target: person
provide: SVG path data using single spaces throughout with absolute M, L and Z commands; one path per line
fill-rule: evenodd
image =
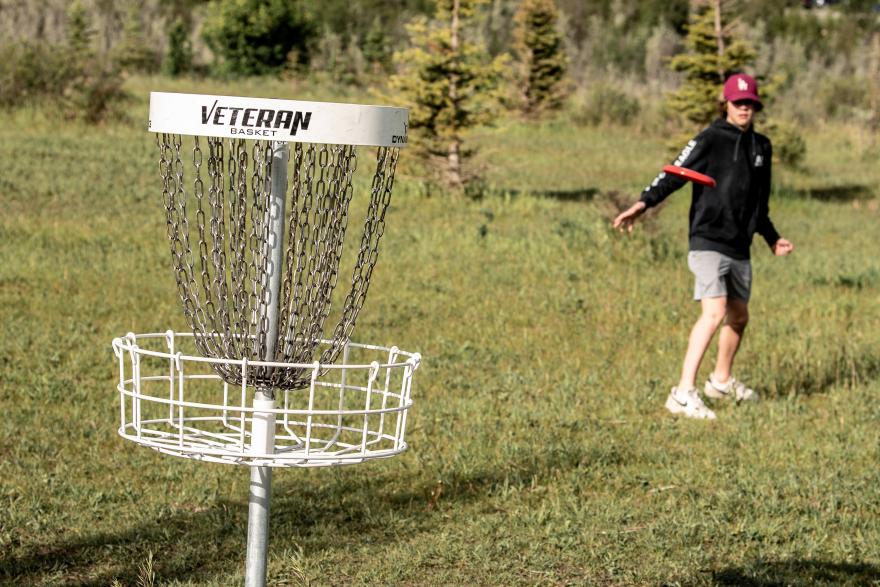
M 689 242 L 688 265 L 695 277 L 694 299 L 700 301 L 702 313 L 691 330 L 679 381 L 669 394 L 665 406 L 671 413 L 702 419 L 715 419 L 715 413 L 704 404 L 695 385 L 698 369 L 712 339 L 719 328 L 718 352 L 713 371 L 704 385 L 704 395 L 714 399 L 730 399 L 739 402 L 757 401 L 758 394 L 732 375 L 732 366 L 749 320 L 748 306 L 752 279 L 750 248 L 754 233 L 760 233 L 776 256 L 786 256 L 794 250 L 793 244 L 779 235 L 769 217 L 768 203 L 771 181 L 772 144 L 767 137 L 753 130 L 754 115 L 763 108 L 755 79 L 745 74 L 734 74 L 726 80 L 723 89 L 722 115 L 687 144 L 673 164 L 708 175 L 716 180 L 716 187 L 694 184 L 689 216 Z M 660 173 L 642 193 L 640 200 L 614 218 L 613 227 L 631 233 L 635 221 L 648 209 L 655 206 L 684 185 L 685 180 L 673 174 Z

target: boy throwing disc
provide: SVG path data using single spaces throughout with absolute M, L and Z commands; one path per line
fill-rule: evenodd
M 770 140 L 753 129 L 754 114 L 763 108 L 755 80 L 746 74 L 736 74 L 725 80 L 723 115 L 689 142 L 673 164 L 715 179 L 716 186 L 694 183 L 689 218 L 689 244 L 688 265 L 695 277 L 694 299 L 701 302 L 702 313 L 691 331 L 678 385 L 672 388 L 665 405 L 671 413 L 694 418 L 715 419 L 715 414 L 702 401 L 695 384 L 698 368 L 713 337 L 720 328 L 717 356 L 714 369 L 702 389 L 707 397 L 717 399 L 728 399 L 738 402 L 758 400 L 758 394 L 731 374 L 732 365 L 749 319 L 748 306 L 752 278 L 750 248 L 754 233 L 760 233 L 776 256 L 788 255 L 793 249 L 792 243 L 780 237 L 769 217 L 768 199 L 770 194 L 772 148 Z M 615 218 L 612 225 L 622 231 L 632 231 L 635 220 L 648 208 L 655 206 L 687 182 L 681 175 L 662 172 L 643 192 L 640 200 Z

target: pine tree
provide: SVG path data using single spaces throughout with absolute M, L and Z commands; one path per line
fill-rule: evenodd
M 140 12 L 140 4 L 133 3 L 129 6 L 123 28 L 123 34 L 121 39 L 113 49 L 112 54 L 115 61 L 123 70 L 132 71 L 154 72 L 159 62 L 159 56 L 156 50 L 148 42 Z
M 523 0 L 514 18 L 515 26 L 513 49 L 519 60 L 519 86 L 522 92 L 522 110 L 526 116 L 533 117 L 560 107 L 564 97 L 564 90 L 562 82 L 566 72 L 568 60 L 564 50 L 563 39 L 557 27 L 559 13 L 554 0 Z
M 870 47 L 870 52 L 868 76 L 868 100 L 869 106 L 868 127 L 872 132 L 870 134 L 872 144 L 877 145 L 878 135 L 877 131 L 880 130 L 880 32 L 876 32 L 871 36 Z
M 386 28 L 378 16 L 373 21 L 363 40 L 363 55 L 367 62 L 370 63 L 375 73 L 380 73 L 387 70 L 390 64 L 392 54 L 390 37 L 386 32 Z
M 163 70 L 165 74 L 174 77 L 179 76 L 189 71 L 192 67 L 192 50 L 189 38 L 189 30 L 183 18 L 177 17 L 171 25 L 168 32 L 168 49 L 163 61 Z
M 61 99 L 63 108 L 69 116 L 92 122 L 97 122 L 106 116 L 112 109 L 115 104 L 123 100 L 125 96 L 122 86 L 122 79 L 116 67 L 106 59 L 99 56 L 95 50 L 93 41 L 95 34 L 89 14 L 79 0 L 75 0 L 70 6 L 67 13 L 67 44 L 65 57 L 67 65 L 64 74 L 63 90 Z
M 67 13 L 67 44 L 73 58 L 78 62 L 86 59 L 94 54 L 93 40 L 95 35 L 91 20 L 88 13 L 80 1 L 76 0 L 69 7 Z
M 302 3 L 289 0 L 212 0 L 208 3 L 202 36 L 218 60 L 216 66 L 219 72 L 235 75 L 259 75 L 277 72 L 289 64 L 291 53 L 298 53 L 298 59 L 305 60 L 311 29 L 302 8 Z
M 463 160 L 469 158 L 474 152 L 464 146 L 467 132 L 477 126 L 490 123 L 497 118 L 500 102 L 500 92 L 506 60 L 503 56 L 490 61 L 483 44 L 477 41 L 474 32 L 477 19 L 477 10 L 484 0 L 435 0 L 435 14 L 433 19 L 418 18 L 407 26 L 410 48 L 395 54 L 394 59 L 400 72 L 391 78 L 391 86 L 410 107 L 411 145 L 439 172 L 443 183 L 459 192 L 472 177 L 463 170 Z
M 724 26 L 724 0 L 710 0 L 696 5 L 689 22 L 685 42 L 685 52 L 674 57 L 670 62 L 670 68 L 685 73 L 685 81 L 679 89 L 669 97 L 668 103 L 672 110 L 681 114 L 689 121 L 702 125 L 709 123 L 718 114 L 721 86 L 728 75 L 741 71 L 755 59 L 754 50 L 743 40 L 736 38 L 734 26 Z

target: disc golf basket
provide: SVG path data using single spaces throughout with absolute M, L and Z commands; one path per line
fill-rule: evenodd
M 351 342 L 351 335 L 368 291 L 389 204 L 400 147 L 406 146 L 407 110 L 399 108 L 184 94 L 151 93 L 150 130 L 156 133 L 164 212 L 177 288 L 191 333 L 130 334 L 112 341 L 119 366 L 120 436 L 168 455 L 251 467 L 246 573 L 247 586 L 265 586 L 272 468 L 338 466 L 394 456 L 406 450 L 405 433 L 413 375 L 420 362 L 419 353 Z M 363 147 L 377 148 L 359 246 L 349 252 L 343 246 L 349 225 L 358 225 L 350 207 L 355 189 L 355 169 L 364 164 Z M 334 296 L 341 273 L 351 275 L 348 288 Z

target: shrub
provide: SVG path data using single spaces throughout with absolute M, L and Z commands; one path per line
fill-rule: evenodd
M 62 44 L 32 43 L 17 43 L 0 46 L 0 107 L 11 108 L 26 105 L 50 104 L 65 117 L 81 119 L 93 123 L 101 120 L 113 112 L 115 105 L 126 97 L 122 89 L 122 77 L 116 67 L 109 60 L 96 56 L 91 47 L 92 31 L 87 17 L 78 2 L 71 6 L 68 30 L 68 43 Z
M 853 113 L 870 109 L 869 98 L 870 94 L 868 85 L 865 80 L 861 80 L 853 76 L 827 78 L 821 85 L 820 94 L 824 112 L 831 118 L 849 118 Z
M 347 44 L 343 37 L 326 27 L 323 34 L 310 52 L 310 70 L 320 78 L 333 80 L 333 82 L 350 85 L 357 85 L 363 82 L 368 69 L 368 64 L 359 46 L 357 37 L 353 35 L 349 38 Z
M 805 140 L 795 125 L 779 121 L 771 121 L 766 124 L 763 131 L 771 138 L 775 159 L 783 165 L 794 168 L 800 167 L 805 158 L 807 149 Z
M 574 96 L 572 118 L 575 123 L 582 126 L 595 125 L 606 123 L 626 125 L 635 120 L 641 110 L 641 105 L 638 99 L 609 84 L 604 83 L 593 86 L 588 90 L 581 90 Z
M 63 52 L 56 50 L 45 44 L 26 42 L 0 46 L 0 107 L 8 108 L 45 101 L 48 98 L 57 98 L 62 95 L 69 75 Z
M 123 80 L 115 64 L 108 60 L 99 58 L 92 62 L 86 67 L 75 67 L 63 93 L 61 105 L 63 110 L 67 117 L 80 119 L 90 123 L 96 123 L 118 113 L 116 108 L 127 96 L 122 87 Z

